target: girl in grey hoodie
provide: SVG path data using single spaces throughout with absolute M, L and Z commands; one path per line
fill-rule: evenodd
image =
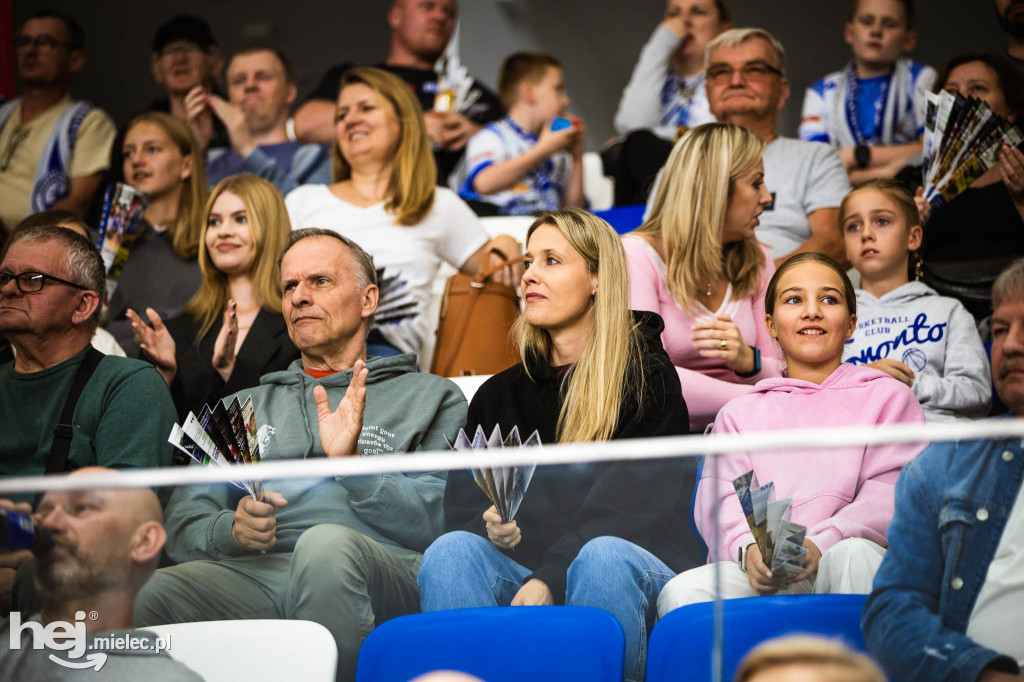
M 872 366 L 909 385 L 923 407 L 927 421 L 951 421 L 983 417 L 987 414 L 991 397 L 991 379 L 986 353 L 972 317 L 958 300 L 939 295 L 927 285 L 909 278 L 910 254 L 922 245 L 922 232 L 918 212 L 911 196 L 899 183 L 891 180 L 872 180 L 857 187 L 844 198 L 840 206 L 840 223 L 844 236 L 848 259 L 861 275 L 861 289 L 857 290 L 858 323 L 855 333 L 847 342 L 845 362 Z

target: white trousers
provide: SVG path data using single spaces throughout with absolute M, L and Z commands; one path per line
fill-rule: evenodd
M 871 590 L 874 576 L 886 551 L 874 542 L 859 538 L 850 538 L 839 542 L 822 555 L 816 576 L 781 589 L 778 594 L 868 594 Z M 673 578 L 663 589 L 658 599 L 659 619 L 674 609 L 690 604 L 712 601 L 716 598 L 716 572 L 718 572 L 722 599 L 740 598 L 758 596 L 749 583 L 747 574 L 741 571 L 738 563 L 726 561 L 710 564 L 687 571 Z

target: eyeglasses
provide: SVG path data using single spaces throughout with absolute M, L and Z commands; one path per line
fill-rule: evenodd
M 750 62 L 736 69 L 726 64 L 718 64 L 710 66 L 706 71 L 706 78 L 708 82 L 720 84 L 731 81 L 737 71 L 745 82 L 762 82 L 774 75 L 784 77 L 783 71 L 764 62 Z
M 28 137 L 30 131 L 20 127 L 16 127 L 13 132 L 6 149 L 0 162 L 0 173 L 8 170 L 12 163 L 13 157 L 21 143 Z
M 58 40 L 54 37 L 47 34 L 42 34 L 32 37 L 24 35 L 20 35 L 14 38 L 14 45 L 16 49 L 22 49 L 33 45 L 41 51 L 47 51 L 57 47 L 70 47 L 72 43 Z
M 201 52 L 203 50 L 201 46 L 193 42 L 178 42 L 166 45 L 157 53 L 158 57 L 170 56 L 185 53 Z
M 49 280 L 81 290 L 89 290 L 87 287 L 46 274 L 35 272 L 26 272 L 17 275 L 13 275 L 8 273 L 0 273 L 0 289 L 4 288 L 8 282 L 14 280 L 19 291 L 23 293 L 35 293 L 42 290 L 46 281 Z

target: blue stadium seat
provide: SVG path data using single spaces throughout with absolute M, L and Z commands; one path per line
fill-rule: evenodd
M 749 650 L 763 641 L 784 635 L 802 633 L 838 638 L 854 650 L 866 652 L 859 622 L 866 595 L 786 595 L 727 600 L 723 602 L 724 612 L 723 680 L 732 680 L 740 661 Z M 712 679 L 713 603 L 702 603 L 676 609 L 659 621 L 650 637 L 647 661 L 647 682 L 661 682 L 684 680 L 704 682 Z
M 607 222 L 615 229 L 618 234 L 625 234 L 639 227 L 643 221 L 643 214 L 646 206 L 642 205 L 632 205 L 613 208 L 602 211 L 595 211 L 594 214 Z
M 587 607 L 550 606 L 546 607 L 496 607 L 445 611 L 401 617 L 385 622 L 371 633 L 361 648 L 355 682 L 405 682 L 420 674 L 438 669 L 455 670 L 475 675 L 489 682 L 562 682 L 569 680 L 621 682 L 623 676 L 624 634 L 618 622 L 604 610 Z

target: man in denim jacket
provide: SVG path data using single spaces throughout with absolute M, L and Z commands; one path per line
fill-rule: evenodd
M 1024 662 L 1024 480 L 1024 448 L 1018 439 L 934 443 L 905 468 L 897 482 L 895 515 L 888 529 L 889 549 L 881 565 L 861 619 L 868 648 L 893 678 L 906 682 L 995 682 L 1024 679 L 1020 672 Z M 1024 260 L 1018 260 L 1000 275 L 993 288 L 993 320 L 992 373 L 997 392 L 1015 416 L 1024 416 Z

